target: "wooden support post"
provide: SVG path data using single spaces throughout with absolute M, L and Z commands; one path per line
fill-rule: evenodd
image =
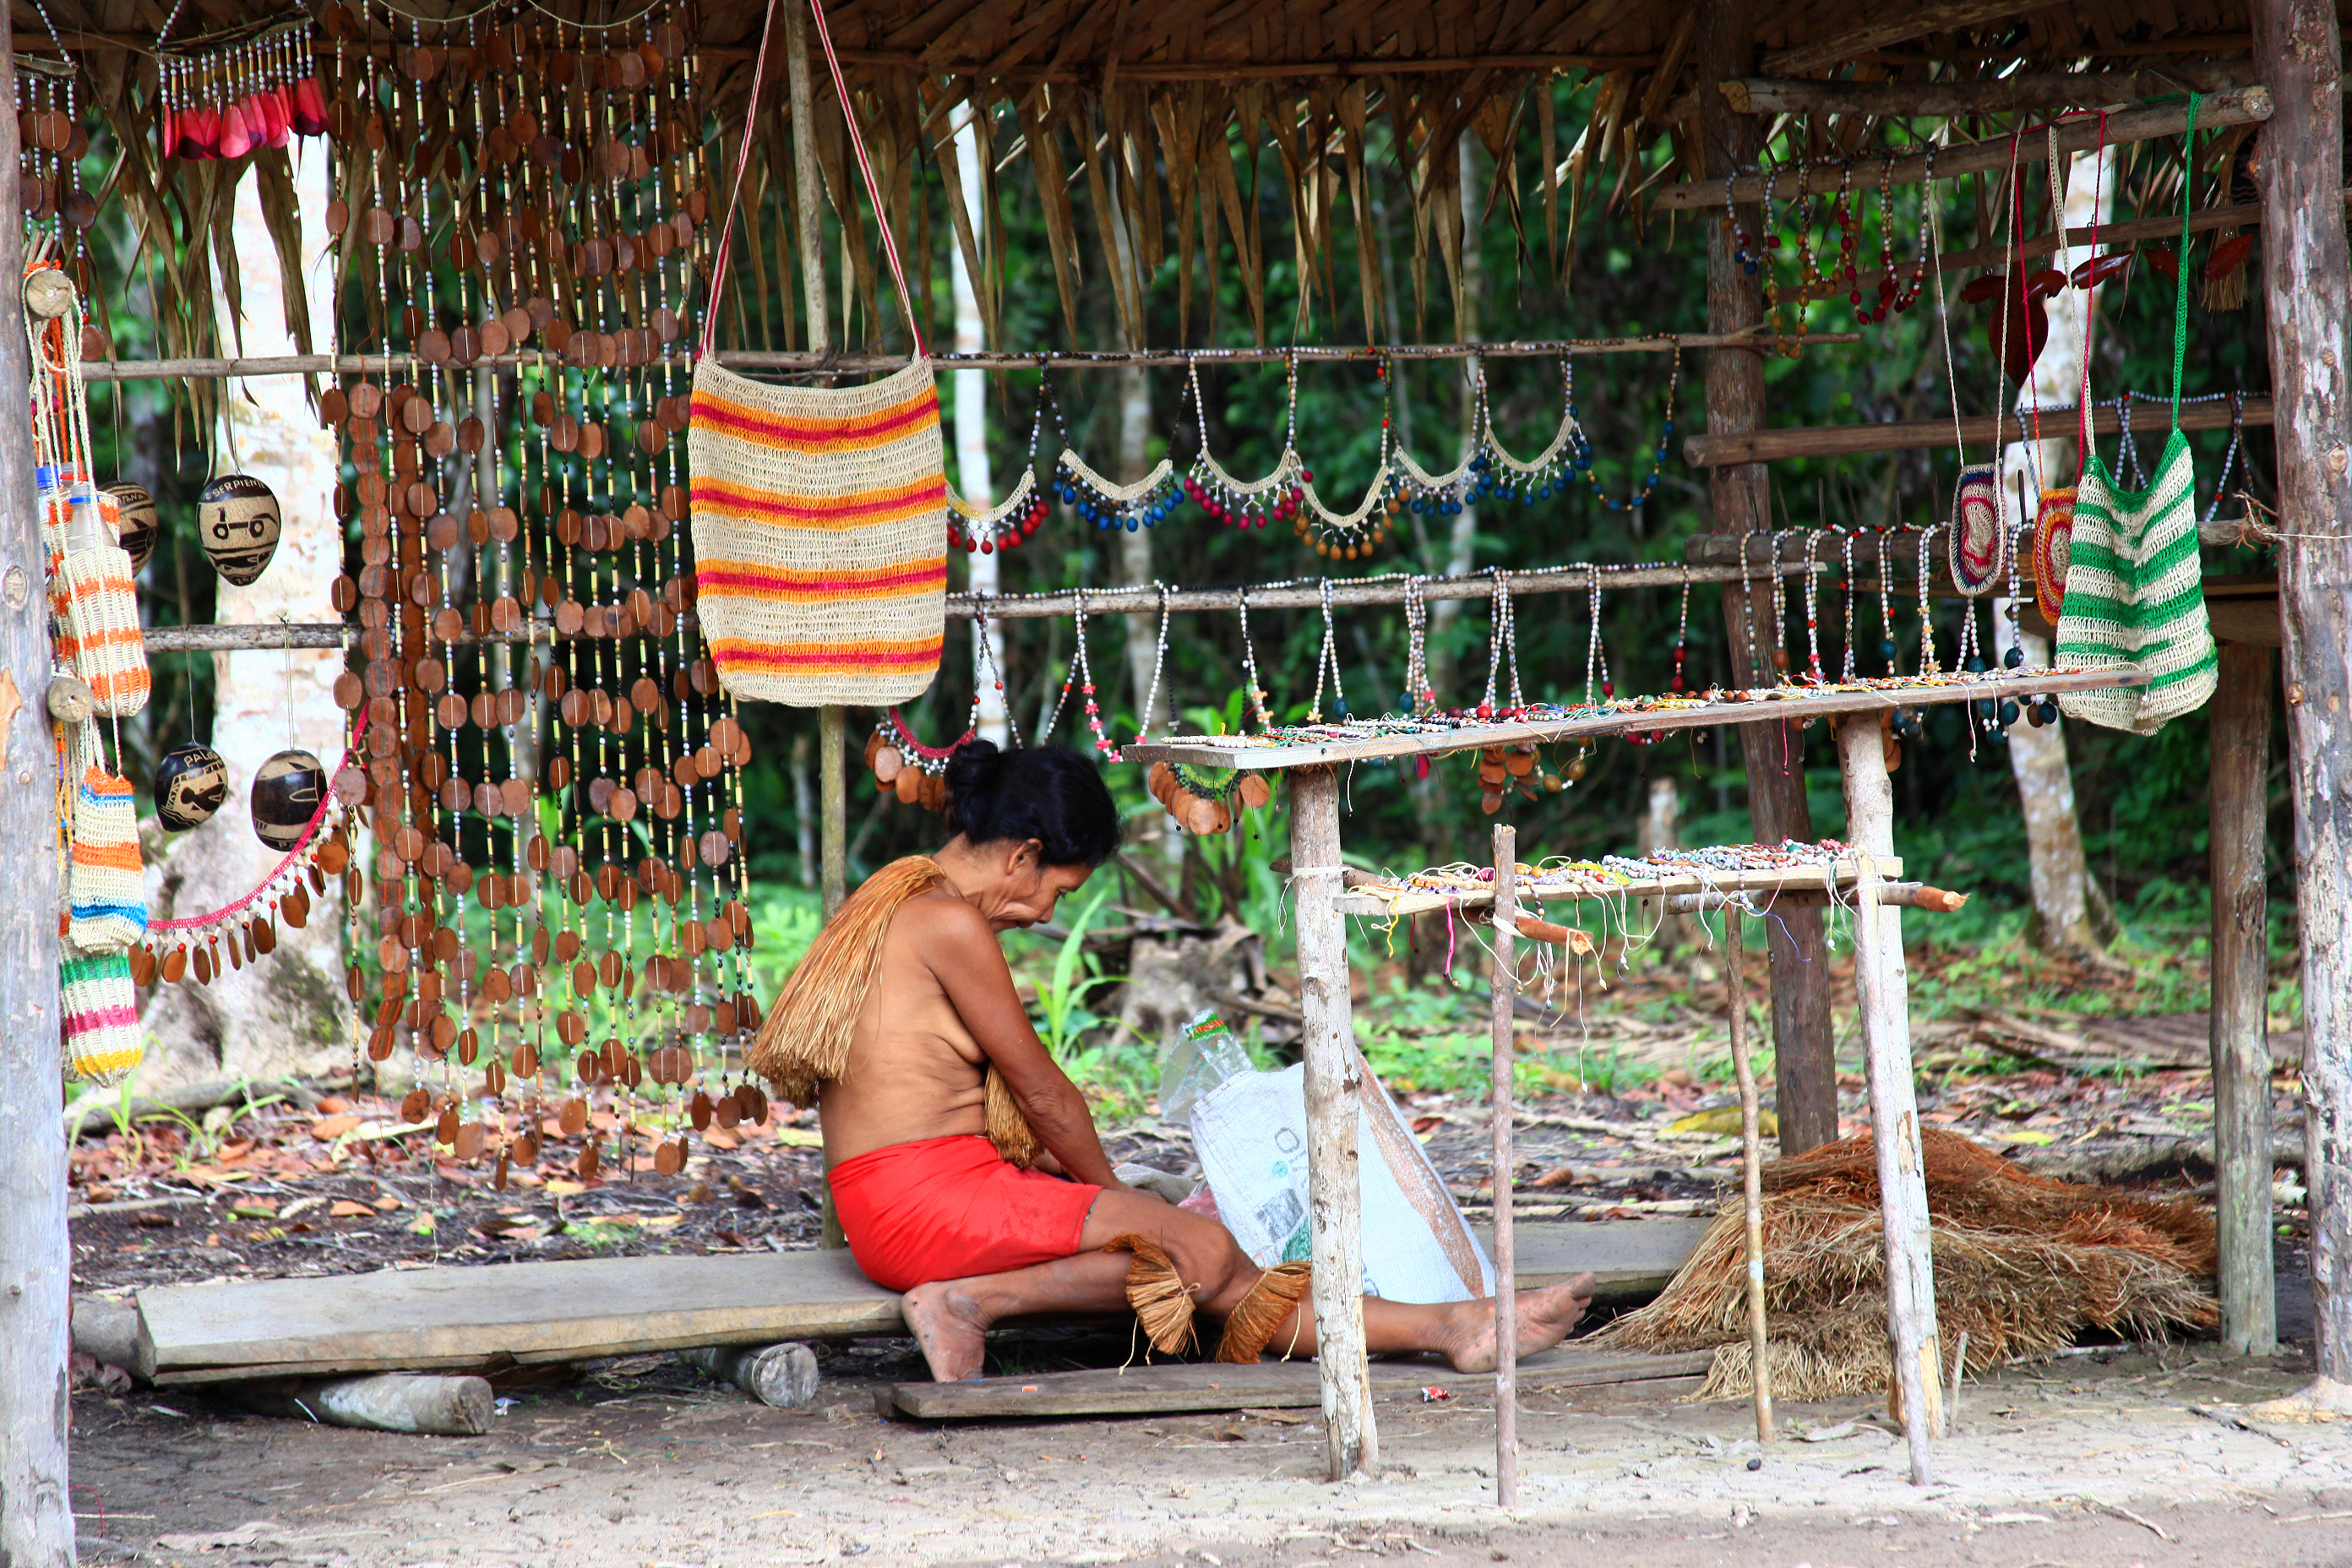
M 1492 1041 L 1491 1093 L 1495 1277 L 1496 1501 L 1504 1510 L 1516 1507 L 1518 1458 L 1516 1430 L 1517 1344 L 1515 1241 L 1513 1228 L 1513 1095 L 1516 1052 L 1515 1003 L 1517 991 L 1515 941 L 1517 919 L 1515 886 L 1516 833 L 1513 826 L 1497 825 L 1494 830 L 1493 973 L 1490 985 Z
M 2343 177 L 2342 50 L 2335 11 L 2325 0 L 2251 0 L 2253 59 L 2277 106 L 2258 158 L 2271 385 L 2281 410 L 2274 434 L 2280 530 L 2279 560 L 2290 777 L 2296 805 L 2296 891 L 2303 964 L 2305 1040 L 2304 1068 L 2316 1363 L 2312 1402 L 2352 1412 L 2352 930 L 2347 930 L 2352 886 L 2352 413 L 2346 402 L 2345 345 L 2352 332 L 2352 261 L 2336 197 Z
M 1861 1032 L 1865 1051 L 1877 1173 L 1882 1193 L 1891 1354 L 1915 1485 L 1931 1483 L 1930 1441 L 1941 1426 L 1941 1362 L 1933 1283 L 1929 1221 L 1908 1034 L 1907 993 L 1900 910 L 1879 900 L 1876 857 L 1893 855 L 1891 783 L 1884 757 L 1885 733 L 1874 715 L 1841 721 L 1837 732 L 1848 812 L 1847 838 L 1861 858 L 1853 925 Z
M 1364 1337 L 1359 1160 L 1360 1057 L 1353 1039 L 1345 922 L 1333 903 L 1342 888 L 1338 771 L 1329 765 L 1290 769 L 1292 854 L 1300 1007 L 1303 1022 L 1312 1285 L 1329 1478 L 1336 1482 L 1356 1473 L 1378 1474 L 1378 1444 Z
M 66 1143 L 58 1114 L 61 1025 L 58 1005 L 56 757 L 46 697 L 51 666 L 47 557 L 37 510 L 29 423 L 0 418 L 0 838 L 20 850 L 0 890 L 0 1563 L 14 1568 L 70 1568 L 76 1554 L 67 1474 L 70 1249 L 68 1231 Z M 0 345 L 0 387 L 28 400 L 33 381 L 20 308 L 12 290 Z M 23 275 L 23 211 L 16 184 L 0 181 L 0 277 Z M 13 99 L 13 40 L 10 18 L 0 13 L 0 102 Z M 20 132 L 13 116 L 0 117 L 0 168 L 17 167 Z
M 2216 1144 L 2218 1268 L 2222 1342 L 2232 1353 L 2267 1355 L 2276 1351 L 2275 1291 L 2273 1265 L 2271 1056 L 2266 1037 L 2267 963 L 2265 798 L 2273 674 L 2269 648 L 2227 642 L 2220 644 L 2220 681 L 2210 706 L 2210 883 L 2211 895 L 2210 1037 Z
M 1771 986 L 1780 1148 L 1790 1154 L 1835 1139 L 1837 1121 L 1833 1040 L 1820 910 L 1797 909 L 1783 914 L 1787 937 L 1767 941 Z M 1742 726 L 1739 731 L 1754 836 L 1761 844 L 1813 837 L 1804 788 L 1800 729 L 1769 722 Z M 1763 361 L 1755 352 L 1717 352 L 1707 354 L 1705 391 L 1708 436 L 1745 436 L 1763 424 Z M 1700 0 L 1694 54 L 1698 81 L 1711 83 L 1751 75 L 1755 53 L 1751 0 Z M 1711 331 L 1736 331 L 1754 327 L 1763 320 L 1759 287 L 1736 258 L 1733 234 L 1706 223 L 1708 320 Z M 1766 633 L 1769 599 L 1746 584 L 1727 584 L 1723 595 L 1735 681 L 1747 688 L 1773 679 L 1772 650 L 1781 642 L 1777 626 Z M 1753 464 L 1719 467 L 1708 474 L 1714 531 L 1739 535 L 1770 529 L 1766 468 Z M 1734 113 L 1718 91 L 1701 93 L 1699 120 L 1706 177 L 1719 186 L 1726 173 L 1755 160 L 1759 140 L 1755 120 Z M 1742 208 L 1742 224 L 1759 233 L 1761 215 L 1753 207 Z
M 808 349 L 820 356 L 832 348 L 823 255 L 823 195 L 817 159 L 814 100 L 806 14 L 800 0 L 775 0 L 784 9 L 786 61 L 794 173 L 794 213 Z M 820 708 L 820 880 L 824 915 L 829 920 L 846 896 L 846 765 L 845 711 L 839 704 Z M 838 1227 L 827 1225 L 828 1237 Z
M 1760 1105 L 1747 1038 L 1743 908 L 1734 902 L 1724 906 L 1729 1012 L 1729 1042 L 1742 1112 L 1742 1158 L 1748 1312 L 1754 1411 L 1759 1442 L 1772 1442 L 1774 1425 L 1768 1351 L 1768 1326 L 1764 1285 L 1761 1189 Z

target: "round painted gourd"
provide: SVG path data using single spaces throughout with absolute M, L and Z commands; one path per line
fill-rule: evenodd
M 263 480 L 238 473 L 214 479 L 205 487 L 199 497 L 199 521 L 204 549 L 222 579 L 242 587 L 257 581 L 270 563 L 282 532 L 282 515 L 278 499 Z
M 250 793 L 251 819 L 257 837 L 268 847 L 283 852 L 297 846 L 325 796 L 328 782 L 325 769 L 317 757 L 306 751 L 291 749 L 274 753 L 257 772 Z
M 228 784 L 227 773 L 223 758 L 210 747 L 192 740 L 168 752 L 157 763 L 153 776 L 158 819 L 168 831 L 185 832 L 210 820 L 225 801 Z

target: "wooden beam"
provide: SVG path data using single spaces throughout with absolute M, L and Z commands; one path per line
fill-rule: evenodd
M 1167 1363 L 988 1378 L 945 1384 L 929 1382 L 881 1385 L 876 1389 L 876 1405 L 885 1419 L 1047 1419 L 1315 1407 L 1320 1396 L 1314 1370 L 1297 1362 L 1268 1362 L 1242 1365 Z M 1562 1344 L 1528 1360 L 1521 1368 L 1527 1387 L 1538 1390 L 1620 1390 L 1628 1397 L 1660 1400 L 1695 1390 L 1711 1363 L 1712 1351 L 1655 1355 L 1593 1352 Z M 1434 1385 L 1450 1392 L 1474 1393 L 1487 1379 L 1415 1361 L 1375 1363 L 1372 1384 L 1388 1397 L 1416 1397 L 1419 1387 Z
M 1881 1195 L 1891 1353 L 1914 1485 L 1932 1483 L 1931 1442 L 1941 1427 L 1941 1359 L 1933 1283 L 1930 1229 L 1908 1029 L 1906 976 L 1900 910 L 1881 903 L 1871 857 L 1893 852 L 1893 799 L 1884 750 L 1885 731 L 1873 720 L 1856 717 L 1837 725 L 1837 740 L 1848 809 L 1847 839 L 1864 858 L 1853 924 L 1859 1022 L 1864 1049 L 1876 1168 Z
M 1932 4 L 1890 7 L 1874 20 L 1820 38 L 1765 54 L 1761 62 L 1764 72 L 1771 76 L 1794 76 L 1841 65 L 1858 55 L 1887 48 L 1934 34 L 1951 32 L 2026 15 L 2046 8 L 2056 0 L 1936 0 Z
M 2267 771 L 2275 676 L 2270 648 L 2227 642 L 2221 644 L 2219 682 L 2210 707 L 2210 1044 L 2214 1105 L 2218 1274 L 2222 1343 L 2235 1354 L 2270 1355 L 2277 1348 L 2272 1226 L 2273 1137 L 2271 1058 L 2266 1034 L 2268 980 L 2266 855 Z
M 2103 125 L 2096 118 L 2068 121 L 2059 129 L 2058 141 L 2062 154 L 2181 134 L 2187 124 L 2186 102 L 2107 115 Z M 2273 112 L 2272 96 L 2266 88 L 2254 87 L 2215 94 L 2200 104 L 2198 121 L 2200 131 L 2267 121 Z M 2005 169 L 2011 161 L 2012 138 L 2002 136 L 1938 150 L 1933 161 L 1934 178 L 1944 179 Z M 1720 174 L 1668 186 L 1653 202 L 1653 211 L 1676 211 L 1720 208 L 1727 195 Z M 1826 160 L 1809 164 L 1801 174 L 1785 173 L 1772 183 L 1776 199 L 1793 199 L 1799 192 L 1832 192 L 1840 186 L 1847 164 Z M 1927 177 L 1928 157 L 1923 153 L 1895 158 L 1888 176 L 1895 184 L 1920 184 Z M 1729 195 L 1735 202 L 1758 201 L 1763 194 L 1765 175 L 1752 173 L 1733 179 Z M 2048 135 L 2038 126 L 2021 132 L 2032 157 L 2046 153 Z M 1877 161 L 1865 161 L 1874 179 L 1883 165 Z
M 1329 1480 L 1379 1474 L 1378 1434 L 1371 1401 L 1360 1292 L 1362 1275 L 1358 1136 L 1360 1058 L 1354 1045 L 1345 922 L 1334 905 L 1342 886 L 1338 772 L 1328 766 L 1297 769 L 1290 777 L 1290 824 L 1299 996 L 1303 1025 L 1313 1305 Z
M 58 1118 L 61 1024 L 58 979 L 56 750 L 46 700 L 51 667 L 47 554 L 41 534 L 29 423 L 13 416 L 0 421 L 0 836 L 16 848 L 16 866 L 0 892 L 0 1014 L 6 1043 L 0 1047 L 0 1564 L 70 1568 L 76 1558 L 67 1457 L 70 1278 L 66 1143 Z M 26 400 L 33 384 L 23 311 L 12 289 L 5 329 L 0 331 L 0 386 Z M 23 277 L 25 219 L 16 182 L 0 179 L 0 277 Z M 12 23 L 0 13 L 0 102 L 15 101 Z M 22 151 L 15 115 L 0 115 L 0 170 L 16 170 Z
M 1718 87 L 1734 112 L 1747 114 L 1845 115 L 1874 118 L 1949 117 L 2026 110 L 2115 107 L 2194 89 L 2208 92 L 2248 85 L 2255 79 L 2245 65 L 2206 65 L 2165 71 L 2104 73 L 2031 73 L 1964 80 L 1867 82 L 1801 79 L 1746 78 L 1721 81 Z
M 1906 708 L 2146 684 L 2148 676 L 2133 667 L 2070 673 L 2040 668 L 1991 672 L 1947 683 L 1850 689 L 1830 687 L 1816 690 L 1790 686 L 1676 707 L 1544 720 L 1464 725 L 1441 731 L 1339 737 L 1332 740 L 1266 744 L 1247 736 L 1189 736 L 1123 747 L 1127 761 L 1147 764 L 1158 761 L 1255 771 L 1300 770 L 1393 758 L 1445 755 L 1488 746 L 1536 743 L 1745 723 L 1798 726 L 1814 720 L 1853 713 L 1879 714 Z
M 2290 783 L 2296 811 L 2297 900 L 2306 1034 L 2304 1060 L 2316 1372 L 2312 1401 L 2352 1412 L 2352 672 L 2345 650 L 2352 646 L 2352 406 L 2347 408 L 2343 353 L 2352 331 L 2352 265 L 2338 199 L 2344 171 L 2341 37 L 2331 0 L 2251 0 L 2255 63 L 2281 106 L 2256 165 L 2262 195 L 2265 310 L 2272 387 L 2286 411 L 2274 434 L 2278 515 L 2288 521 L 2279 548 Z
M 1513 1080 L 1517 1063 L 1515 1005 L 1517 993 L 1516 946 L 1517 910 L 1515 894 L 1516 834 L 1513 826 L 1497 823 L 1493 831 L 1493 859 L 1490 1007 L 1490 1120 L 1494 1208 L 1493 1259 L 1496 1286 L 1493 1301 L 1496 1357 L 1495 1376 L 1497 1506 L 1508 1510 L 1517 1504 L 1518 1457 L 1516 1425 L 1517 1365 L 1516 1262 L 1514 1223 Z
M 1722 436 L 1711 431 L 1685 438 L 1685 461 L 1701 468 L 1919 448 L 1950 448 L 1954 443 L 1956 421 L 1948 418 L 1873 422 L 1822 426 L 1791 426 Z M 2251 428 L 2273 424 L 2273 401 L 2268 395 L 2247 395 L 2235 416 L 2228 401 L 2182 404 L 2179 424 L 2183 430 L 2226 429 L 2234 422 Z M 1976 416 L 1958 420 L 1958 437 L 1970 447 L 1989 447 L 2031 438 L 2033 425 L 2012 413 L 2000 416 Z M 2075 429 L 2076 409 L 2069 406 L 2040 410 L 2041 428 L 2071 436 Z M 2115 405 L 2102 403 L 2093 407 L 2094 434 L 2113 435 L 2122 428 Z M 2168 421 L 2163 405 L 2147 404 L 2145 415 L 2135 411 L 2134 430 L 2157 431 Z

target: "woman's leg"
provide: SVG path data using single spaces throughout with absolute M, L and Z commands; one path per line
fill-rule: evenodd
M 1079 1254 L 1007 1273 L 921 1285 L 905 1295 L 901 1309 L 938 1379 L 950 1382 L 980 1375 L 986 1330 L 1004 1317 L 1065 1311 L 1115 1311 L 1126 1308 L 1129 1255 L 1099 1250 L 1120 1235 L 1144 1235 L 1168 1252 L 1200 1310 L 1219 1318 L 1228 1315 L 1262 1275 L 1223 1226 L 1146 1194 L 1106 1191 L 1097 1197 L 1081 1232 Z M 1434 1305 L 1393 1302 L 1368 1296 L 1363 1301 L 1367 1348 L 1377 1354 L 1440 1353 L 1462 1371 L 1488 1371 L 1496 1363 L 1492 1305 L 1488 1300 Z M 1518 1353 L 1530 1354 L 1560 1342 L 1590 1303 L 1593 1279 L 1588 1276 L 1519 1295 Z M 1311 1356 L 1317 1348 L 1311 1307 L 1303 1301 L 1267 1346 L 1278 1353 Z

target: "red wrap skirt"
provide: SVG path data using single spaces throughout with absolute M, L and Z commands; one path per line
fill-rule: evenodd
M 1004 1161 L 984 1135 L 954 1135 L 887 1146 L 841 1163 L 827 1175 L 838 1216 L 857 1266 L 878 1285 L 902 1292 L 920 1283 L 1003 1272 L 1076 1254 L 1087 1215 L 1101 1188 L 1014 1166 Z

